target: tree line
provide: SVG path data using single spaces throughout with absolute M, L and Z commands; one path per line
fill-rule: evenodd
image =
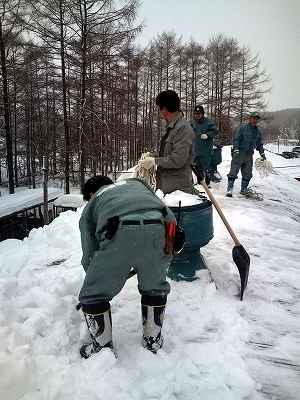
M 249 111 L 265 109 L 264 95 L 269 89 L 269 77 L 261 67 L 259 57 L 251 53 L 250 49 L 239 45 L 237 40 L 220 34 L 212 37 L 206 46 L 193 40 L 186 43 L 173 32 L 165 32 L 156 36 L 144 49 L 136 44 L 138 36 L 144 28 L 135 21 L 139 4 L 137 0 L 126 0 L 121 3 L 110 0 L 0 0 L 0 55 L 1 59 L 0 140 L 0 184 L 2 168 L 7 166 L 10 193 L 14 193 L 14 187 L 23 183 L 35 188 L 40 178 L 43 165 L 52 178 L 64 179 L 65 193 L 70 193 L 70 183 L 82 185 L 86 176 L 98 173 L 107 174 L 128 168 L 136 162 L 144 150 L 157 150 L 163 130 L 163 125 L 155 103 L 155 96 L 162 90 L 173 89 L 180 95 L 183 114 L 191 119 L 194 106 L 199 103 L 204 105 L 208 115 L 216 121 L 220 132 L 220 140 L 224 145 L 231 141 L 232 127 L 235 122 L 242 122 Z

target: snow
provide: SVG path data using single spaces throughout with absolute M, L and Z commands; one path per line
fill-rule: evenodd
M 163 200 L 167 206 L 172 207 L 178 207 L 180 201 L 182 207 L 195 205 L 198 204 L 202 203 L 203 201 L 199 196 L 186 193 L 179 190 L 177 190 L 173 192 L 164 196 Z
M 81 254 L 78 223 L 82 209 L 62 213 L 50 225 L 34 230 L 23 241 L 7 240 L 0 243 L 0 398 L 12 400 L 97 400 L 101 399 L 128 400 L 199 400 L 240 400 L 295 400 L 299 399 L 300 383 L 300 272 L 299 265 L 300 217 L 299 213 L 300 183 L 280 172 L 262 180 L 256 172 L 252 182 L 256 190 L 265 194 L 263 203 L 247 199 L 239 195 L 240 180 L 236 182 L 233 199 L 224 197 L 230 162 L 230 148 L 223 148 L 223 164 L 218 168 L 224 178 L 220 184 L 212 184 L 212 190 L 234 230 L 251 257 L 251 268 L 248 285 L 243 302 L 238 301 L 239 276 L 231 257 L 233 244 L 219 217 L 214 213 L 215 238 L 202 250 L 211 272 L 200 271 L 199 280 L 191 283 L 171 281 L 171 288 L 163 331 L 165 339 L 164 347 L 156 356 L 141 347 L 141 319 L 136 277 L 129 280 L 122 291 L 112 302 L 113 336 L 118 359 L 107 349 L 87 360 L 80 359 L 78 349 L 87 334 L 82 314 L 74 309 L 85 273 L 80 265 Z M 268 152 L 268 157 L 274 165 L 282 159 Z
M 300 178 L 300 158 L 296 158 L 286 159 L 281 156 L 273 158 L 270 152 L 274 153 L 278 153 L 278 146 L 275 144 L 269 144 L 265 146 L 266 150 L 266 154 L 269 160 L 270 156 L 272 161 L 274 160 L 273 164 L 273 168 L 279 173 L 283 175 L 296 178 Z M 291 151 L 294 146 L 290 145 L 291 146 L 282 146 L 282 144 L 279 148 L 279 152 L 281 153 L 284 151 Z
M 135 166 L 134 166 L 130 168 L 126 171 L 122 171 L 118 178 L 117 178 L 116 182 L 119 182 L 129 178 L 133 178 L 135 174 L 135 170 L 137 166 L 136 164 Z
M 53 204 L 56 206 L 65 207 L 79 208 L 80 207 L 84 204 L 83 196 L 80 194 L 67 194 L 59 197 L 55 200 Z
M 43 203 L 43 188 L 38 188 L 36 189 L 24 189 L 16 192 L 16 193 L 3 196 L 0 197 L 0 217 L 6 216 L 11 214 L 31 207 L 38 204 Z M 48 187 L 48 199 L 50 200 L 54 199 L 62 194 L 62 192 L 60 189 Z

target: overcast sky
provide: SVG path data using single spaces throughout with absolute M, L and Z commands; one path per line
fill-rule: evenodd
M 182 0 L 142 0 L 139 12 L 139 19 L 144 21 L 145 27 L 138 40 L 139 44 L 146 45 L 158 34 L 164 31 L 173 31 L 185 41 L 192 38 L 205 46 L 211 36 L 219 33 L 236 38 L 241 45 L 249 46 L 253 54 L 258 52 L 262 67 L 266 69 L 272 80 L 272 91 L 267 97 L 268 105 L 267 110 L 273 110 L 300 107 L 300 0 Z

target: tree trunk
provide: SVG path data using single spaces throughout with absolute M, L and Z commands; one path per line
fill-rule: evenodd
M 4 43 L 2 23 L 2 19 L 0 17 L 0 46 L 1 66 L 2 78 L 3 94 L 4 116 L 5 127 L 6 137 L 6 143 L 7 165 L 8 171 L 9 189 L 9 193 L 12 194 L 14 193 L 14 176 L 13 159 L 12 140 L 12 136 L 10 126 L 9 96 L 8 91 L 7 73 L 6 64 L 5 43 Z
M 14 171 L 15 185 L 18 186 L 18 161 L 17 142 L 17 92 L 16 77 L 15 64 L 15 60 L 14 58 L 13 72 L 13 76 L 14 96 Z
M 67 98 L 66 75 L 65 57 L 64 28 L 64 19 L 63 4 L 63 0 L 60 0 L 59 3 L 60 29 L 60 45 L 61 67 L 61 76 L 63 96 L 63 110 L 64 132 L 65 159 L 65 193 L 68 194 L 70 193 L 70 142 L 68 121 L 67 106 Z
M 87 6 L 85 0 L 82 8 L 81 4 L 79 5 L 80 9 L 82 26 L 81 31 L 81 101 L 80 114 L 79 137 L 79 180 L 81 189 L 82 189 L 85 181 L 86 149 L 85 150 L 86 143 L 85 145 L 86 124 L 85 120 L 86 110 L 86 85 L 87 63 Z

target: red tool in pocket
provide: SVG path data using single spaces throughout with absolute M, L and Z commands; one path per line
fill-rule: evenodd
M 165 222 L 166 236 L 165 246 L 164 250 L 167 255 L 173 255 L 174 253 L 174 246 L 176 230 L 176 222 L 174 221 L 170 222 Z

